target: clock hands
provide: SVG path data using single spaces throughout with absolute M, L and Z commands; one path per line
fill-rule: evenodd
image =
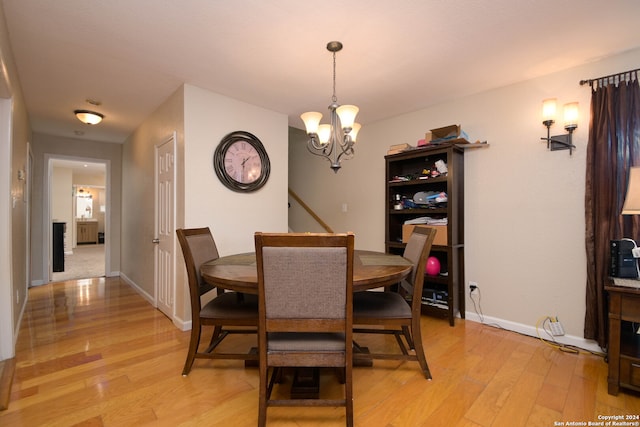
M 243 183 L 245 180 L 245 165 L 247 161 L 248 161 L 250 157 L 247 157 L 246 159 L 245 157 L 241 163 L 242 168 L 242 172 L 241 179 Z

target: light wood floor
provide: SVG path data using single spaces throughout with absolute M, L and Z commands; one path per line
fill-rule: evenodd
M 253 426 L 257 424 L 258 377 L 257 368 L 245 368 L 241 361 L 196 361 L 191 373 L 187 378 L 180 376 L 190 334 L 176 329 L 168 319 L 152 307 L 118 278 L 101 278 L 57 283 L 31 289 L 17 345 L 17 365 L 9 408 L 0 413 L 0 426 Z M 539 340 L 468 321 L 458 320 L 454 328 L 444 320 L 423 317 L 423 333 L 433 381 L 425 381 L 414 362 L 376 361 L 373 368 L 355 368 L 354 373 L 355 426 L 556 426 L 577 421 L 598 421 L 598 415 L 640 414 L 640 398 L 625 392 L 615 397 L 607 394 L 607 366 L 600 356 L 567 354 L 551 348 Z M 343 408 L 270 408 L 267 423 L 272 426 L 344 426 Z M 255 337 L 232 337 L 237 347 L 246 348 L 255 343 Z M 322 389 L 331 391 L 335 378 L 330 371 L 322 376 Z M 358 341 L 371 347 L 377 346 L 381 338 L 357 337 Z

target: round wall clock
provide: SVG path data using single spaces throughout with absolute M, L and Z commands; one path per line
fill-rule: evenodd
M 270 163 L 269 158 L 263 145 L 259 139 L 251 133 L 243 131 L 235 131 L 225 136 L 215 150 L 213 161 L 215 172 L 222 183 L 231 190 L 239 192 L 250 192 L 258 190 L 267 182 L 270 172 Z

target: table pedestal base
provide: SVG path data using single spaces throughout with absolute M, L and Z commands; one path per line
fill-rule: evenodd
M 368 347 L 359 346 L 358 344 L 354 342 L 353 355 L 353 367 L 373 367 L 373 359 L 369 356 L 370 352 Z
M 320 377 L 319 368 L 297 368 L 295 371 L 290 393 L 292 399 L 319 399 Z
M 258 368 L 259 366 L 259 359 L 255 359 L 257 360 L 245 360 L 244 362 L 245 368 Z M 258 351 L 257 347 L 252 347 L 249 352 L 250 355 L 254 355 L 258 356 Z

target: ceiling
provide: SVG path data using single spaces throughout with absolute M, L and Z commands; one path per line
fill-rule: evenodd
M 106 0 L 2 0 L 12 47 L 33 131 L 41 133 L 100 141 L 121 143 L 184 82 L 289 116 L 291 126 L 302 127 L 300 113 L 311 110 L 325 112 L 332 95 L 332 57 L 325 47 L 330 40 L 340 40 L 345 48 L 337 54 L 337 94 L 339 103 L 359 105 L 358 121 L 363 125 L 468 95 L 599 60 L 604 57 L 640 47 L 638 32 L 640 0 L 411 0 L 334 0 L 312 1 L 288 0 Z M 83 125 L 73 115 L 73 109 L 92 109 L 105 114 L 105 120 L 96 126 Z M 86 103 L 87 99 L 102 102 L 98 107 Z
M 50 160 L 53 167 L 60 168 L 70 169 L 76 174 L 88 175 L 106 174 L 106 163 L 97 163 L 55 158 Z

